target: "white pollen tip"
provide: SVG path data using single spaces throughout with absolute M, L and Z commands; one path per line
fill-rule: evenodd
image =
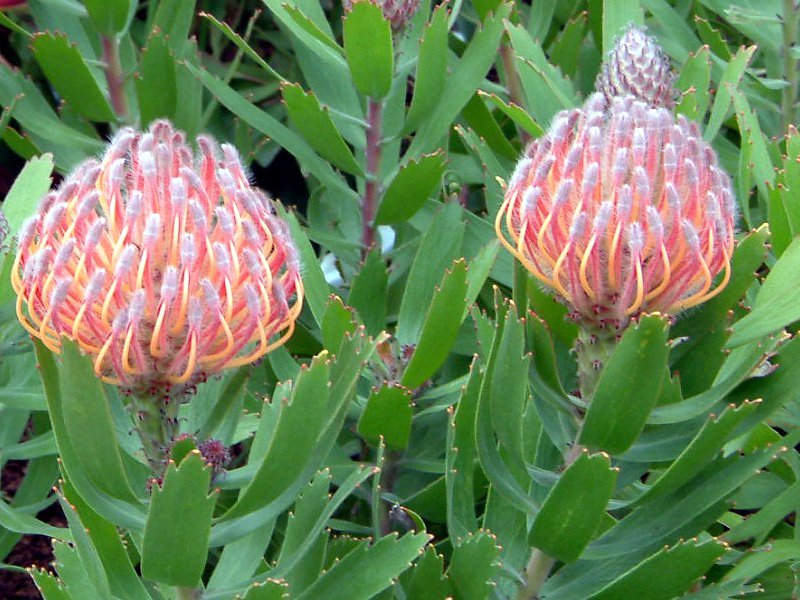
M 644 249 L 645 241 L 645 236 L 643 226 L 638 222 L 631 222 L 628 228 L 628 242 L 629 248 L 632 254 L 639 254 Z
M 125 276 L 130 270 L 132 268 L 137 250 L 136 246 L 132 244 L 127 244 L 121 252 L 115 268 L 115 277 L 118 278 Z
M 161 298 L 163 300 L 170 301 L 177 294 L 179 274 L 177 268 L 170 264 L 165 270 L 160 292 Z

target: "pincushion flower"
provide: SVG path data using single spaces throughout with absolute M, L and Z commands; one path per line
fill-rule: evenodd
M 94 359 L 95 374 L 136 394 L 168 393 L 170 388 L 187 388 L 218 371 L 252 362 L 290 337 L 303 300 L 298 257 L 285 223 L 278 218 L 265 194 L 251 186 L 234 148 L 201 135 L 196 156 L 183 136 L 166 121 L 158 121 L 144 134 L 125 128 L 117 134 L 100 161 L 86 160 L 42 201 L 37 213 L 23 225 L 11 283 L 18 295 L 17 313 L 24 327 L 53 351 L 59 352 L 61 335 L 72 339 Z
M 675 313 L 698 304 L 717 294 L 727 284 L 734 241 L 735 201 L 728 175 L 718 166 L 715 152 L 702 138 L 696 124 L 665 109 L 653 107 L 630 96 L 610 99 L 595 93 L 582 108 L 559 113 L 547 134 L 530 145 L 511 179 L 495 225 L 501 240 L 529 271 L 571 305 L 574 318 L 593 327 L 620 329 L 641 312 Z M 721 280 L 715 284 L 717 274 L 722 273 Z

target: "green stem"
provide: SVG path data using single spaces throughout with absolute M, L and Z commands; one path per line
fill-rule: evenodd
M 175 394 L 164 399 L 150 396 L 139 396 L 133 393 L 130 397 L 131 408 L 143 446 L 143 450 L 155 478 L 162 477 L 167 465 L 169 450 L 178 431 L 178 421 L 177 417 L 180 404 L 180 396 Z
M 506 42 L 501 45 L 500 52 L 506 79 L 506 84 L 509 94 L 509 99 L 520 107 L 525 109 L 524 93 L 517 68 L 513 49 Z M 524 148 L 527 145 L 531 138 L 530 134 L 522 128 L 518 126 L 518 132 Z
M 546 580 L 555 561 L 555 559 L 546 554 L 536 547 L 533 550 L 525 572 L 526 585 L 517 593 L 517 600 L 538 600 L 540 589 Z
M 609 326 L 602 328 L 583 325 L 579 327 L 578 339 L 575 346 L 578 365 L 579 387 L 582 399 L 588 404 L 593 397 L 602 370 L 607 363 L 618 342 L 619 329 Z
M 103 58 L 105 65 L 105 73 L 112 107 L 117 117 L 123 120 L 127 118 L 128 114 L 123 85 L 123 76 L 119 52 L 119 41 L 116 37 L 102 36 L 102 42 Z
M 183 587 L 176 587 L 176 596 L 177 600 L 199 600 L 202 598 L 202 594 L 201 590 L 195 588 Z
M 789 126 L 795 123 L 798 94 L 798 64 L 793 52 L 797 49 L 798 35 L 798 5 L 796 0 L 783 0 L 783 66 L 784 76 L 788 85 L 784 88 L 782 98 L 782 109 L 783 131 L 787 130 Z

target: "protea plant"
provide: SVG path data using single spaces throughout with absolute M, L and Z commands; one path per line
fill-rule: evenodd
M 735 201 L 728 175 L 718 166 L 715 153 L 703 139 L 695 123 L 629 96 L 610 99 L 596 93 L 581 108 L 559 113 L 547 134 L 530 145 L 511 179 L 495 224 L 500 239 L 528 270 L 570 306 L 573 318 L 582 325 L 578 350 L 584 395 L 591 394 L 591 384 L 615 341 L 630 320 L 647 311 L 673 315 L 713 297 L 727 284 L 734 241 Z
M 165 121 L 158 121 L 144 134 L 125 128 L 116 135 L 101 160 L 86 160 L 41 202 L 38 212 L 22 226 L 12 282 L 18 295 L 17 316 L 28 331 L 57 353 L 64 335 L 93 357 L 95 374 L 129 394 L 141 421 L 146 454 L 156 466 L 163 458 L 164 448 L 174 436 L 174 423 L 181 397 L 211 374 L 254 361 L 290 337 L 303 299 L 297 254 L 285 223 L 279 219 L 266 195 L 251 186 L 233 146 L 216 144 L 210 137 L 197 138 L 198 156 L 187 144 L 184 135 Z

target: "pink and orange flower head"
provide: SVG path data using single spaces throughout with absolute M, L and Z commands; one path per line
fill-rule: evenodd
M 135 393 L 162 393 L 174 386 L 187 387 L 220 370 L 252 362 L 289 338 L 302 304 L 303 293 L 298 256 L 285 223 L 276 216 L 270 200 L 250 183 L 235 149 L 203 135 L 197 139 L 197 155 L 187 144 L 184 134 L 165 121 L 157 121 L 144 134 L 125 128 L 114 137 L 101 161 L 86 160 L 54 191 L 43 199 L 37 213 L 23 225 L 11 283 L 18 295 L 17 312 L 24 327 L 53 351 L 59 352 L 61 335 L 72 339 L 93 358 L 96 375 Z
M 718 165 L 715 153 L 701 136 L 696 124 L 663 108 L 651 106 L 630 96 L 607 99 L 603 94 L 593 94 L 581 108 L 558 113 L 548 133 L 531 144 L 513 174 L 495 224 L 500 240 L 531 272 L 573 307 L 573 317 L 591 325 L 621 327 L 642 312 L 676 313 L 713 297 L 729 282 L 736 206 L 729 178 Z M 715 286 L 715 276 L 723 274 Z

